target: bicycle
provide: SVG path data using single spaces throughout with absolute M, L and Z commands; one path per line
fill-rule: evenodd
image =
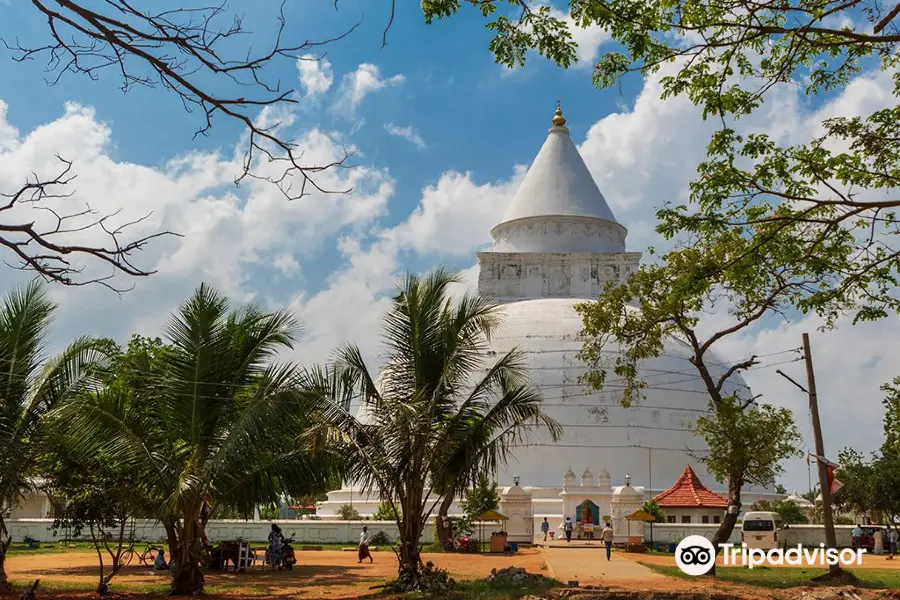
M 124 566 L 131 564 L 137 555 L 140 564 L 144 566 L 152 566 L 156 556 L 163 548 L 148 542 L 143 552 L 137 553 L 135 546 L 135 540 L 130 540 L 130 544 L 123 552 L 120 558 L 120 565 Z

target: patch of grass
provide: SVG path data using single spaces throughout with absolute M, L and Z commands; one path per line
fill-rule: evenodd
M 728 582 L 765 588 L 787 588 L 824 584 L 812 582 L 813 579 L 827 573 L 827 569 L 808 569 L 789 567 L 756 567 L 752 569 L 741 567 L 726 567 L 716 566 L 716 579 Z M 900 570 L 867 568 L 846 569 L 857 577 L 859 587 L 871 589 L 900 589 Z M 704 576 L 697 578 L 685 574 L 678 567 L 658 565 L 650 563 L 641 562 L 639 563 L 661 574 L 691 580 L 710 579 Z
M 42 542 L 37 548 L 33 548 L 24 543 L 12 543 L 8 550 L 8 555 L 56 554 L 60 553 L 94 551 L 94 545 L 90 542 L 80 542 L 67 543 L 59 542 Z M 75 548 L 68 548 L 71 544 Z
M 97 581 L 74 581 L 62 579 L 49 579 L 41 577 L 38 592 L 38 597 L 42 591 L 51 592 L 84 592 L 93 593 L 96 589 Z M 158 584 L 134 583 L 122 583 L 114 579 L 109 583 L 110 590 L 113 594 L 117 593 L 137 593 L 151 595 L 165 595 L 171 589 L 168 581 Z M 23 590 L 31 586 L 35 580 L 17 580 L 13 582 L 13 587 L 17 590 Z

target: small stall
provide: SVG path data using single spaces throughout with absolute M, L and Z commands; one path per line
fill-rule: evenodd
M 651 533 L 652 531 L 652 524 L 655 520 L 654 516 L 641 509 L 624 517 L 628 524 L 628 540 L 626 548 L 627 552 L 645 552 L 646 550 L 643 539 L 643 522 L 651 522 Z M 636 521 L 641 523 L 641 535 L 631 536 L 631 521 Z M 652 532 L 651 534 L 651 543 L 652 541 Z
M 483 513 L 476 518 L 479 528 L 479 548 L 484 540 L 484 529 L 485 523 L 492 522 L 497 522 L 501 524 L 502 529 L 498 532 L 492 532 L 490 539 L 489 550 L 491 552 L 501 553 L 505 551 L 507 546 L 507 537 L 506 528 L 504 524 L 507 519 L 507 517 L 495 510 L 490 510 Z

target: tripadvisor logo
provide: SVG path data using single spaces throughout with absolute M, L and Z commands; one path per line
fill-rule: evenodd
M 744 566 L 752 569 L 757 566 L 781 565 L 800 566 L 829 566 L 837 564 L 844 566 L 862 565 L 863 550 L 825 548 L 823 543 L 819 547 L 805 548 L 800 544 L 789 549 L 778 548 L 767 550 L 756 548 L 749 548 L 743 543 L 738 547 L 730 543 L 720 545 L 723 555 L 723 566 Z M 676 563 L 685 574 L 693 576 L 703 575 L 710 570 L 715 560 L 716 551 L 712 542 L 703 536 L 694 535 L 684 538 L 678 545 L 675 553 Z

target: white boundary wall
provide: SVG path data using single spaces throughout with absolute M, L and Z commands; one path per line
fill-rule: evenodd
M 711 540 L 718 526 L 714 524 L 653 524 L 653 543 L 676 543 L 689 535 L 701 535 Z M 779 534 L 779 544 L 787 543 L 788 547 L 800 544 L 807 546 L 817 546 L 825 543 L 824 525 L 790 525 L 787 529 Z M 851 532 L 855 525 L 836 525 L 835 530 L 837 547 L 851 547 Z M 740 524 L 737 524 L 729 539 L 731 543 L 740 544 L 741 535 Z M 645 524 L 644 532 L 645 540 L 649 542 L 651 533 L 649 524 Z M 632 527 L 635 532 L 639 529 L 635 523 Z
M 392 541 L 398 539 L 398 531 L 395 522 L 365 521 L 286 520 L 277 522 L 285 536 L 295 535 L 295 542 L 309 545 L 320 544 L 358 544 L 359 536 L 363 526 L 367 526 L 371 535 L 384 531 Z M 272 521 L 250 521 L 230 520 L 228 521 L 211 521 L 207 524 L 206 533 L 211 542 L 240 539 L 258 542 L 266 540 L 270 531 Z M 21 542 L 28 537 L 44 542 L 60 541 L 65 535 L 64 529 L 54 532 L 52 527 L 53 519 L 16 519 L 6 521 L 7 529 L 15 542 Z M 135 525 L 135 538 L 148 541 L 161 541 L 165 539 L 165 529 L 160 523 L 149 520 L 136 520 Z M 430 543 L 433 539 L 433 527 L 430 523 L 422 537 L 423 543 Z M 89 538 L 89 533 L 83 532 L 82 538 Z
M 285 520 L 277 522 L 287 537 L 295 534 L 295 542 L 309 545 L 320 544 L 357 544 L 362 526 L 368 526 L 371 535 L 383 530 L 392 541 L 398 538 L 395 522 L 366 521 Z M 210 521 L 206 531 L 210 540 L 214 542 L 225 540 L 241 539 L 259 542 L 267 539 L 271 523 L 267 521 Z M 61 529 L 54 534 L 51 519 L 15 519 L 6 521 L 8 530 L 15 542 L 22 542 L 26 536 L 44 542 L 60 541 L 65 534 Z M 702 535 L 711 539 L 717 527 L 713 524 L 654 524 L 652 538 L 655 543 L 676 543 L 689 535 Z M 790 546 L 802 545 L 815 546 L 825 542 L 823 525 L 791 525 L 780 537 L 779 542 L 785 542 Z M 135 524 L 135 538 L 148 541 L 160 541 L 165 539 L 165 529 L 157 522 L 139 519 Z M 849 547 L 853 525 L 835 525 L 838 546 Z M 427 544 L 433 542 L 433 527 L 430 523 L 425 530 L 422 541 Z M 740 543 L 740 528 L 738 524 L 729 540 L 733 543 Z M 646 524 L 644 530 L 645 541 L 651 540 L 650 525 Z M 539 518 L 535 517 L 534 532 L 540 532 Z M 639 525 L 635 523 L 632 527 L 632 535 L 637 534 Z

